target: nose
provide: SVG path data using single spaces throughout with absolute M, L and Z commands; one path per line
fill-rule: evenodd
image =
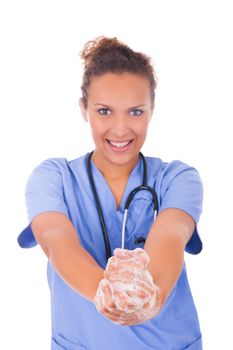
M 129 126 L 127 118 L 128 117 L 123 114 L 119 115 L 118 115 L 114 118 L 112 126 L 112 133 L 116 136 L 120 138 L 123 138 L 123 136 L 128 134 L 130 129 Z

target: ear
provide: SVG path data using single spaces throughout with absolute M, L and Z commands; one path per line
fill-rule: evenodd
M 83 102 L 83 100 L 80 96 L 79 103 L 79 104 L 83 118 L 87 123 L 88 121 L 87 111 L 86 109 Z

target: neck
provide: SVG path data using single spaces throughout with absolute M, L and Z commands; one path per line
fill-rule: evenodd
M 92 156 L 92 159 L 94 163 L 100 171 L 101 171 L 105 178 L 113 180 L 123 179 L 124 178 L 128 178 L 128 177 L 133 169 L 137 163 L 139 158 L 139 155 L 131 160 L 126 164 L 115 164 L 110 162 L 105 158 L 103 157 L 95 150 Z

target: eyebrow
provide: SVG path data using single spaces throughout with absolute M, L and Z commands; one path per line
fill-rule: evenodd
M 93 105 L 100 105 L 108 108 L 112 108 L 112 107 L 105 104 L 100 103 L 96 103 Z M 142 105 L 132 106 L 134 107 L 129 107 L 129 109 L 136 109 L 136 108 L 145 106 L 145 104 L 140 104 Z

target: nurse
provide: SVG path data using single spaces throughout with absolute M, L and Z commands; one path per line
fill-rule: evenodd
M 197 254 L 202 250 L 202 243 L 196 228 L 202 211 L 203 187 L 199 173 L 195 168 L 179 160 L 166 162 L 156 157 L 146 157 L 147 184 L 155 191 L 158 202 L 158 214 L 155 220 L 151 192 L 143 190 L 136 193 L 129 207 L 124 236 L 124 249 L 122 249 L 122 226 L 126 201 L 129 194 L 133 189 L 141 185 L 145 168 L 140 151 L 145 141 L 154 108 L 156 84 L 156 77 L 149 57 L 133 50 L 116 38 L 99 37 L 85 44 L 80 54 L 85 64 L 81 89 L 82 93 L 79 103 L 84 121 L 89 123 L 95 145 L 94 151 L 72 160 L 64 158 L 49 158 L 43 161 L 32 171 L 26 184 L 25 195 L 29 224 L 20 234 L 18 241 L 21 247 L 32 247 L 39 244 L 48 258 L 47 276 L 51 294 L 52 328 L 51 349 L 120 350 L 136 349 L 141 350 L 161 350 L 202 349 L 202 336 L 198 317 L 186 272 L 184 253 Z M 99 212 L 87 168 L 88 157 L 90 161 L 90 169 L 108 235 L 111 259 L 106 253 L 106 246 Z

